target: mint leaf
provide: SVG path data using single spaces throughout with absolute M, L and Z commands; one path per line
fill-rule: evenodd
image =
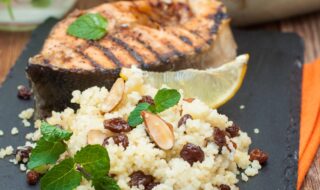
M 146 103 L 141 103 L 137 105 L 135 109 L 131 112 L 128 118 L 128 123 L 131 127 L 135 127 L 143 122 L 143 120 L 141 116 L 141 112 L 145 110 L 149 110 L 148 109 L 150 106 L 150 104 Z
M 49 142 L 44 139 L 44 137 L 42 137 L 37 143 L 36 147 L 32 150 L 30 159 L 27 166 L 30 169 L 49 164 L 55 164 L 61 154 L 66 151 L 67 147 L 62 141 L 53 142 Z
M 103 146 L 99 145 L 88 145 L 79 151 L 75 155 L 74 159 L 77 164 L 80 164 L 83 169 L 94 178 L 99 178 L 108 174 L 110 167 L 110 163 L 109 156 L 107 151 Z
M 45 122 L 42 122 L 41 127 L 41 133 L 46 141 L 52 142 L 65 140 L 69 140 L 72 135 L 72 133 L 65 130 L 59 128 L 59 127 L 51 125 Z
M 94 178 L 92 182 L 92 186 L 96 189 L 94 190 L 120 190 L 120 188 L 117 183 L 114 179 L 108 176 L 103 176 L 105 177 L 98 178 Z
M 44 8 L 49 6 L 51 4 L 51 0 L 32 0 L 31 2 L 34 7 Z
M 40 181 L 40 185 L 42 190 L 72 190 L 78 186 L 79 186 L 82 178 L 80 173 L 76 171 L 74 167 L 75 167 L 74 159 L 70 158 L 63 161 L 59 164 L 55 166 L 47 173 L 42 177 Z
M 180 93 L 177 90 L 173 89 L 167 89 L 163 88 L 165 89 L 160 89 L 157 93 L 154 99 L 155 104 L 154 108 L 152 107 L 151 106 L 151 110 L 155 110 L 156 113 L 159 113 L 177 104 L 179 101 L 181 97 Z
M 89 40 L 97 40 L 102 38 L 107 32 L 108 21 L 102 16 L 99 14 L 95 14 L 89 13 L 82 16 L 81 16 L 68 27 L 67 33 L 70 35 L 81 38 Z

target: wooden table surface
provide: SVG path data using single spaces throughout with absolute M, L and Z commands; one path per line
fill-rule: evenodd
M 305 44 L 305 61 L 308 62 L 320 56 L 320 12 L 316 12 L 318 13 L 314 13 L 285 20 L 262 25 L 254 27 L 252 28 L 261 28 L 269 30 L 277 30 L 285 32 L 295 32 L 299 34 L 304 40 Z M 17 58 L 23 49 L 30 37 L 30 32 L 8 33 L 10 32 L 0 32 L 0 84 L 4 81 L 5 77 L 10 69 L 14 64 Z M 304 183 L 303 190 L 320 190 L 320 148 L 318 153 L 306 178 Z M 93 6 L 98 4 L 104 0 L 92 0 L 88 1 L 84 0 L 80 0 L 76 6 L 78 8 L 85 8 Z

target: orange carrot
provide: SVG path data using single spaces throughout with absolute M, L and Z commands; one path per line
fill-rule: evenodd
M 310 64 L 305 64 L 303 72 L 302 95 L 301 114 L 301 119 L 300 138 L 299 157 L 301 157 L 311 136 L 313 130 L 315 125 L 319 108 L 320 96 L 320 59 Z
M 301 115 L 300 128 L 300 134 L 299 157 L 298 176 L 297 189 L 300 189 L 304 179 L 309 169 L 319 146 L 320 140 L 320 84 L 320 59 L 310 64 L 304 64 L 302 87 Z
M 319 110 L 318 118 L 316 124 L 316 126 L 313 131 L 312 134 L 311 139 L 310 137 L 309 142 L 304 152 L 300 158 L 299 157 L 298 174 L 298 183 L 297 188 L 298 190 L 300 189 L 306 175 L 307 174 L 310 167 L 317 152 L 318 148 L 320 144 L 320 112 Z

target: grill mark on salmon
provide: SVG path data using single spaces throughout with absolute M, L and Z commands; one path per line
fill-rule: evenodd
M 92 57 L 88 57 L 90 56 L 84 53 L 84 52 L 77 50 L 76 51 L 77 53 L 90 62 L 93 67 L 97 69 L 101 69 L 103 68 L 99 65 L 101 64 L 99 64 L 92 59 L 90 58 Z
M 137 40 L 137 42 L 141 43 L 146 48 L 157 57 L 158 60 L 162 62 L 165 62 L 167 58 L 165 58 L 165 57 L 161 55 L 156 51 L 149 45 L 138 37 L 136 40 Z
M 224 12 L 223 11 L 223 7 L 221 6 L 219 6 L 217 13 L 208 15 L 208 17 L 206 18 L 213 20 L 214 22 L 213 26 L 210 29 L 210 34 L 216 34 L 218 32 L 219 28 L 220 25 L 223 20 L 228 18 L 228 15 Z
M 122 47 L 129 52 L 129 53 L 138 63 L 143 65 L 147 63 L 144 62 L 144 60 L 140 54 L 133 49 L 125 42 L 117 38 L 111 36 L 110 39 L 117 44 Z
M 109 48 L 104 47 L 97 43 L 98 42 L 90 41 L 89 43 L 94 46 L 101 50 L 113 63 L 117 65 L 117 67 L 122 67 L 122 64 L 116 57 L 112 52 L 112 51 L 109 50 Z
M 182 35 L 180 35 L 179 38 L 185 43 L 191 46 L 193 46 L 193 44 L 191 40 L 187 37 Z
M 137 43 L 139 43 L 155 56 L 158 61 L 163 62 L 164 60 L 162 56 L 149 45 L 144 41 L 141 39 L 141 35 L 134 32 L 130 32 L 126 33 L 126 35 L 136 40 Z M 151 62 L 150 64 L 152 64 Z

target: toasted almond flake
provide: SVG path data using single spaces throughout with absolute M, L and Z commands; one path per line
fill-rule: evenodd
M 172 148 L 174 144 L 174 135 L 172 126 L 158 116 L 149 112 L 143 111 L 141 114 L 144 120 L 144 125 L 145 123 L 146 130 L 152 139 L 161 149 L 168 150 Z
M 194 98 L 184 98 L 183 100 L 189 103 L 192 103 L 194 100 Z
M 122 99 L 124 93 L 125 85 L 124 81 L 122 78 L 118 78 L 111 88 L 110 92 L 107 97 L 104 104 L 102 106 L 102 111 L 105 112 L 109 112 L 113 110 L 120 102 Z
M 87 137 L 87 143 L 92 145 L 93 144 L 97 144 L 101 145 L 103 143 L 104 139 L 112 135 L 112 132 L 108 130 L 105 130 L 104 132 L 100 130 L 92 130 L 88 132 Z

